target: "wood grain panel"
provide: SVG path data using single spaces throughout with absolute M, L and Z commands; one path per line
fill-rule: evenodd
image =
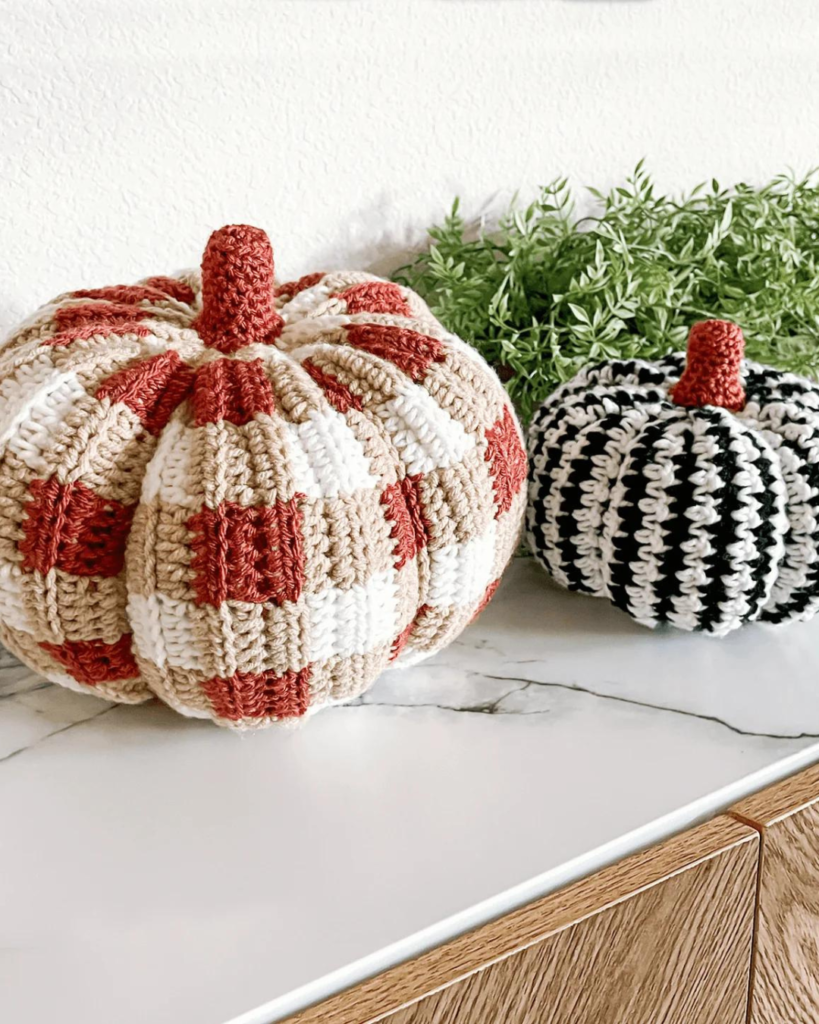
M 751 1024 L 817 1024 L 819 1020 L 819 765 L 741 802 L 732 811 L 737 817 L 759 829 L 762 837 L 758 907 L 750 1020 Z
M 721 817 L 640 853 L 365 982 L 290 1019 L 290 1024 L 363 1024 L 385 1019 L 391 1024 L 621 1024 L 739 1024 L 745 1020 L 750 965 L 759 835 L 731 818 Z

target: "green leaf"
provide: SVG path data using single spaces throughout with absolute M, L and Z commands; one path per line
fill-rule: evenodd
M 699 184 L 679 198 L 658 193 L 641 160 L 625 184 L 606 191 L 589 188 L 592 211 L 578 220 L 568 180 L 560 177 L 544 187 L 527 206 L 514 200 L 497 224 L 483 225 L 477 238 L 469 234 L 457 199 L 442 223 L 429 229 L 430 247 L 395 272 L 394 279 L 417 290 L 446 327 L 470 341 L 491 362 L 502 362 L 516 371 L 506 386 L 525 420 L 551 391 L 593 358 L 655 358 L 684 346 L 690 324 L 707 316 L 735 319 L 745 332 L 750 357 L 800 373 L 815 375 L 819 370 L 819 179 L 815 171 L 800 179 L 785 173 L 759 188 L 740 183 L 730 189 Z

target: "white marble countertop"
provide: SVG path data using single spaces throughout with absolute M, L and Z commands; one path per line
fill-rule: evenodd
M 602 602 L 560 592 L 531 561 L 518 560 L 484 616 L 446 651 L 415 668 L 386 675 L 361 702 L 321 712 L 303 728 L 239 736 L 154 706 L 117 707 L 46 684 L 7 656 L 0 669 L 0 1020 L 23 1024 L 145 1024 L 263 1024 L 695 822 L 819 757 L 819 621 L 776 629 L 754 625 L 721 641 L 671 632 L 652 634 Z

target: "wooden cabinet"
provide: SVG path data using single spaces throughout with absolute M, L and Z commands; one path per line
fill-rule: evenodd
M 513 912 L 290 1018 L 290 1024 L 542 1024 L 819 1024 L 819 764 L 736 805 L 730 812 Z
M 745 800 L 732 810 L 736 817 L 758 829 L 761 836 L 761 850 L 756 938 L 749 1024 L 817 1024 L 819 1020 L 819 765 L 815 767 Z
M 384 1020 L 392 1024 L 618 1024 L 745 1024 L 751 959 L 759 834 L 735 819 L 723 816 L 638 854 L 397 967 L 290 1019 L 293 1024 L 356 1024 Z

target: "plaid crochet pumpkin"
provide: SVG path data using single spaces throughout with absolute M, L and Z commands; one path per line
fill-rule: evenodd
M 472 349 L 445 331 L 414 292 L 363 273 L 316 274 L 275 289 L 271 246 L 262 230 L 231 225 L 212 234 L 199 273 L 149 278 L 139 284 L 78 291 L 60 296 L 15 332 L 0 354 L 0 639 L 14 654 L 50 680 L 120 702 L 137 703 L 156 695 L 180 712 L 242 729 L 291 718 L 361 694 L 387 666 L 408 664 L 450 642 L 488 601 L 516 544 L 525 502 L 525 457 L 518 425 L 499 380 Z

